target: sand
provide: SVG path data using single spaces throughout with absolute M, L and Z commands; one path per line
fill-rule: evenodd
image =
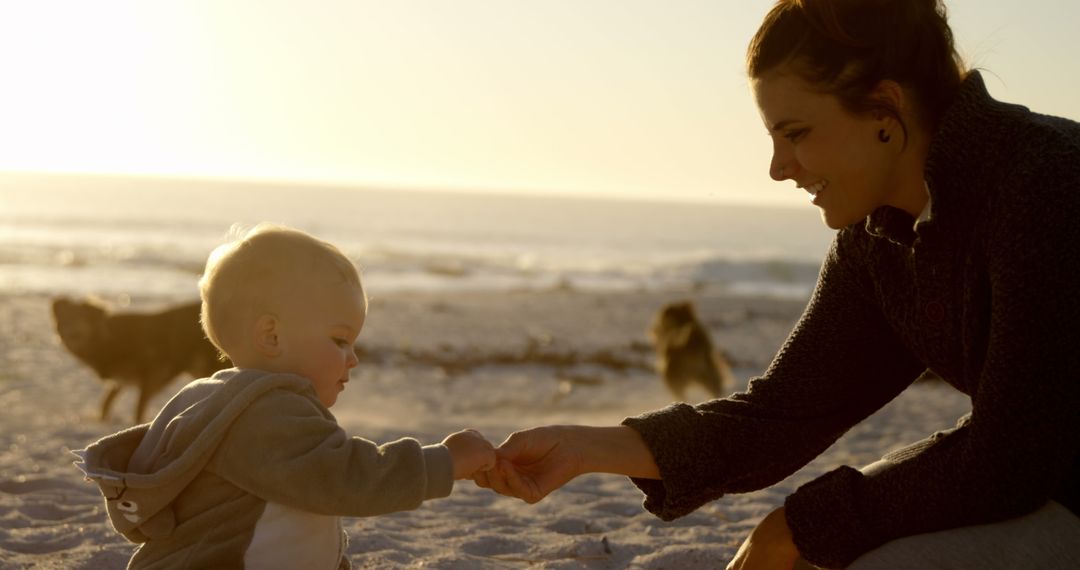
M 365 356 L 333 411 L 348 432 L 382 443 L 407 434 L 430 444 L 465 426 L 480 429 L 496 444 L 514 430 L 547 423 L 614 424 L 624 417 L 666 405 L 672 401 L 652 368 L 653 357 L 644 332 L 653 314 L 665 301 L 693 298 L 718 343 L 732 358 L 741 384 L 764 369 L 801 311 L 803 302 L 727 296 L 721 291 L 603 293 L 556 290 L 538 293 L 372 294 L 372 310 L 361 340 Z M 718 568 L 727 563 L 751 528 L 799 485 L 839 465 L 864 465 L 890 450 L 950 426 L 971 407 L 967 398 L 942 383 L 921 382 L 851 431 L 812 464 L 770 489 L 722 498 L 677 521 L 665 523 L 641 509 L 642 494 L 623 476 L 583 475 L 535 506 L 495 494 L 460 481 L 449 498 L 428 502 L 417 510 L 372 518 L 345 518 L 351 541 L 348 552 L 354 568 L 687 568 Z M 102 389 L 91 371 L 68 354 L 54 337 L 47 297 L 15 295 L 0 299 L 0 569 L 32 568 L 95 569 L 123 568 L 134 547 L 110 529 L 96 486 L 81 479 L 67 452 L 126 426 L 132 412 L 133 394 L 125 393 L 116 404 L 112 422 L 96 420 Z M 131 299 L 132 309 L 154 309 L 179 299 Z

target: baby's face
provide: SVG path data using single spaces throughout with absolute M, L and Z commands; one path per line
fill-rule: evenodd
M 366 318 L 365 300 L 361 288 L 342 283 L 338 284 L 313 284 L 302 293 L 296 295 L 282 309 L 279 333 L 282 351 L 280 369 L 306 377 L 312 382 L 319 400 L 327 407 L 331 407 L 349 379 L 349 371 L 358 363 L 353 347 Z

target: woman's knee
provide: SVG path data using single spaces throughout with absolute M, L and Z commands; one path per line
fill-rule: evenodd
M 1080 568 L 1080 519 L 1056 502 L 1051 502 L 1031 514 L 998 523 L 960 528 L 897 539 L 865 554 L 849 566 L 847 570 L 926 569 L 976 568 L 987 569 L 1040 568 L 1050 570 Z

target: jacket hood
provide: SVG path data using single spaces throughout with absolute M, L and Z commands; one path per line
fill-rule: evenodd
M 177 524 L 171 503 L 203 469 L 212 457 L 233 422 L 256 399 L 272 390 L 285 390 L 308 395 L 317 401 L 313 388 L 305 378 L 290 374 L 272 374 L 257 370 L 239 370 L 234 368 L 220 371 L 210 378 L 195 381 L 188 385 L 169 401 L 152 423 L 139 425 L 102 438 L 84 449 L 72 452 L 80 458 L 75 463 L 88 480 L 96 482 L 106 500 L 107 510 L 113 527 L 130 541 L 139 543 L 169 536 Z

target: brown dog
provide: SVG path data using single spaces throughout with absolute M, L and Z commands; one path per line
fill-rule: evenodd
M 717 352 L 706 329 L 697 318 L 693 305 L 687 301 L 666 304 L 657 314 L 649 331 L 657 352 L 658 369 L 667 386 L 678 399 L 684 401 L 687 387 L 695 383 L 701 386 L 713 397 L 719 397 L 732 388 L 734 381 L 729 362 L 721 353 Z
M 58 334 L 65 347 L 81 361 L 93 369 L 107 386 L 101 408 L 101 420 L 107 420 L 112 403 L 126 384 L 140 389 L 134 417 L 136 424 L 142 423 L 147 402 L 180 374 L 186 372 L 197 378 L 209 376 L 219 369 L 231 366 L 230 362 L 220 360 L 217 349 L 206 339 L 200 325 L 200 302 L 190 303 L 155 313 L 112 313 L 103 306 L 91 301 L 81 302 L 60 298 L 53 301 L 52 308 Z

